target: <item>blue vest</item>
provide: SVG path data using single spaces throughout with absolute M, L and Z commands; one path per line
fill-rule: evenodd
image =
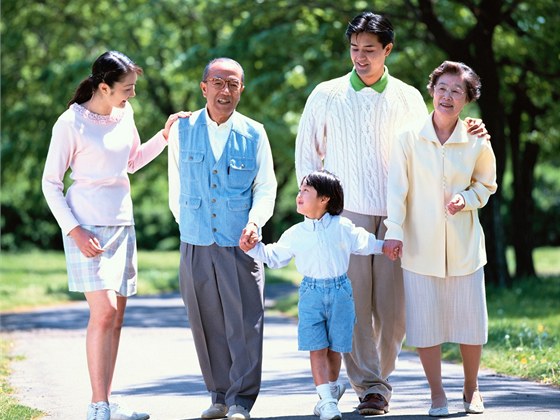
M 215 243 L 220 246 L 238 246 L 239 237 L 248 220 L 248 215 L 252 205 L 252 186 L 257 173 L 257 145 L 260 140 L 261 124 L 235 112 L 232 117 L 233 125 L 219 162 L 215 160 L 209 141 L 205 109 L 194 112 L 189 118 L 179 118 L 180 184 L 180 237 L 182 242 L 202 246 L 207 246 Z

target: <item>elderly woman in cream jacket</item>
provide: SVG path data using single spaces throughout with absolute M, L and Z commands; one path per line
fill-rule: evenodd
M 495 157 L 488 139 L 468 135 L 465 123 L 459 117 L 464 106 L 480 96 L 480 79 L 472 69 L 462 63 L 446 61 L 430 74 L 428 89 L 433 99 L 434 111 L 422 125 L 404 132 L 393 146 L 388 178 L 388 216 L 385 222 L 388 229 L 385 238 L 388 242 L 387 255 L 393 258 L 401 257 L 404 275 L 406 310 L 406 343 L 417 348 L 431 391 L 430 416 L 441 417 L 450 415 L 441 375 L 441 344 L 447 342 L 460 343 L 464 372 L 463 402 L 466 413 L 483 413 L 484 407 L 478 387 L 478 373 L 483 344 L 487 342 L 487 317 L 483 267 L 486 263 L 484 234 L 476 211 L 485 205 L 497 188 Z

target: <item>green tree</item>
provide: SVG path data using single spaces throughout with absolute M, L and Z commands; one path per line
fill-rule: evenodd
M 560 195 L 558 111 L 559 19 L 554 0 L 443 0 L 341 1 L 253 0 L 99 0 L 91 3 L 80 0 L 2 1 L 1 43 L 2 137 L 1 249 L 15 249 L 27 246 L 61 247 L 60 233 L 42 197 L 40 182 L 52 126 L 81 80 L 89 74 L 92 60 L 110 48 L 123 51 L 146 70 L 139 81 L 133 105 L 140 134 L 145 140 L 159 131 L 171 111 L 198 109 L 204 105 L 199 86 L 204 65 L 215 56 L 229 56 L 241 62 L 246 72 L 246 88 L 238 110 L 264 123 L 271 142 L 279 186 L 275 215 L 265 229 L 265 241 L 275 240 L 284 229 L 300 218 L 294 211 L 294 199 L 297 188 L 294 172 L 294 141 L 300 114 L 308 95 L 319 82 L 342 75 L 352 68 L 344 28 L 356 13 L 366 9 L 389 14 L 397 31 L 396 44 L 387 62 L 391 74 L 417 87 L 430 103 L 425 87 L 430 71 L 447 58 L 466 62 L 483 77 L 483 94 L 477 105 L 467 108 L 468 115 L 480 115 L 490 131 L 499 166 L 500 191 L 483 211 L 489 254 L 488 279 L 498 284 L 509 284 L 504 255 L 505 245 L 515 245 L 518 275 L 532 273 L 531 251 L 534 246 L 560 243 Z M 131 178 L 139 247 L 174 249 L 178 243 L 177 229 L 167 206 L 167 156 L 163 155 Z
M 549 116 L 551 111 L 558 115 L 558 74 L 560 70 L 557 45 L 560 38 L 557 29 L 560 19 L 553 1 L 525 2 L 518 0 L 443 1 L 418 0 L 417 15 L 428 30 L 428 39 L 440 48 L 451 59 L 468 63 L 478 72 L 483 82 L 483 94 L 478 102 L 482 116 L 493 138 L 492 143 L 497 157 L 498 173 L 498 183 L 502 186 L 507 159 L 507 148 L 509 144 L 513 174 L 512 227 L 524 227 L 512 236 L 515 249 L 518 275 L 535 275 L 532 254 L 535 244 L 534 233 L 531 227 L 535 213 L 534 203 L 531 196 L 534 186 L 534 173 L 545 132 L 539 132 L 541 118 Z M 484 222 L 488 236 L 488 251 L 490 263 L 486 270 L 490 280 L 501 285 L 510 284 L 505 257 L 506 237 L 503 222 L 503 196 L 501 188 L 484 211 Z M 549 141 L 558 142 L 557 132 Z

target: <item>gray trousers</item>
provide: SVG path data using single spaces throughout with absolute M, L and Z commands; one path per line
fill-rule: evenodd
M 264 269 L 262 263 L 256 262 L 238 247 L 202 246 L 181 243 L 179 280 L 182 297 L 185 304 L 201 370 L 206 386 L 212 397 L 212 403 L 221 403 L 228 406 L 241 405 L 250 411 L 258 395 L 261 383 L 264 310 Z

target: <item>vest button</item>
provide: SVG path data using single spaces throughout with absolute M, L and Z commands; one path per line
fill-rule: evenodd
M 212 218 L 216 218 L 216 214 L 213 213 L 212 216 Z
M 211 186 L 212 188 L 216 188 L 218 186 L 216 184 L 212 184 Z
M 215 168 L 212 172 L 213 174 L 217 174 L 218 172 Z
M 214 198 L 210 201 L 213 203 L 217 202 L 216 201 L 216 199 Z
M 217 229 L 215 228 L 212 229 L 213 232 L 217 232 Z

